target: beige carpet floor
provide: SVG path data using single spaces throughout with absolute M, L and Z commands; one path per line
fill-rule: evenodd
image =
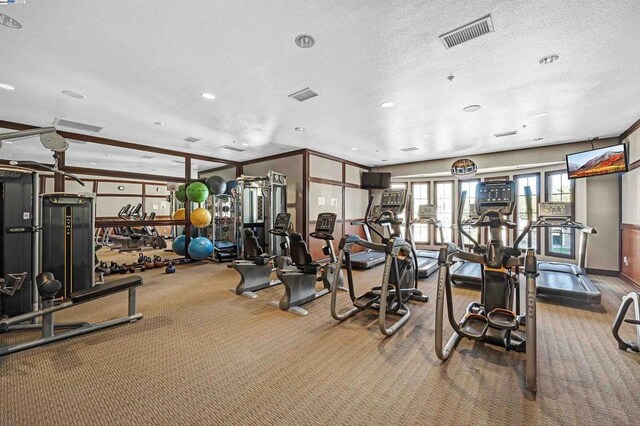
M 265 290 L 254 301 L 231 293 L 240 276 L 223 264 L 201 263 L 178 266 L 178 273 L 169 276 L 157 269 L 142 273 L 146 283 L 139 291 L 139 311 L 145 315 L 143 320 L 9 356 L 0 359 L 0 425 L 133 424 L 209 425 L 368 424 L 638 424 L 640 413 L 640 355 L 618 351 L 609 328 L 622 296 L 632 289 L 617 278 L 593 276 L 603 295 L 602 307 L 593 308 L 569 307 L 546 302 L 539 303 L 539 393 L 534 397 L 524 389 L 524 355 L 464 340 L 445 365 L 434 354 L 435 276 L 420 283 L 433 300 L 425 304 L 411 303 L 412 318 L 395 336 L 385 339 L 379 332 L 374 311 L 339 324 L 329 316 L 329 296 L 306 305 L 310 315 L 303 317 L 280 311 L 268 303 L 281 297 L 282 285 Z M 69 309 L 58 320 L 104 320 L 126 313 L 126 292 Z M 471 289 L 455 289 L 458 316 L 479 293 Z M 379 280 L 382 268 L 356 274 L 360 282 Z M 25 338 L 12 334 L 0 336 L 3 344 Z M 340 294 L 346 307 L 348 295 Z M 632 337 L 632 329 L 626 329 L 625 336 Z

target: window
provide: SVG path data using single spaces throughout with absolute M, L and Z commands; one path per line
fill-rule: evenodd
M 460 197 L 463 191 L 467 192 L 465 204 L 463 210 L 463 220 L 468 218 L 471 216 L 476 216 L 475 207 L 470 212 L 470 207 L 475 204 L 476 194 L 476 189 L 479 179 L 470 179 L 468 180 L 460 181 L 458 186 Z M 474 228 L 470 226 L 465 226 L 464 230 L 475 238 L 480 244 L 479 237 L 479 228 Z M 460 233 L 461 245 L 464 249 L 464 244 L 471 244 L 471 241 Z
M 418 210 L 420 205 L 426 204 L 430 204 L 430 184 L 428 183 L 413 183 L 412 186 L 412 218 L 417 217 Z M 412 235 L 415 243 L 430 244 L 429 231 L 431 225 L 423 224 L 414 224 L 412 231 Z
M 442 222 L 444 238 L 447 242 L 453 241 L 452 235 L 453 213 L 454 206 L 453 197 L 453 181 L 439 181 L 435 183 L 435 197 L 437 208 L 436 217 Z M 436 244 L 440 244 L 442 243 L 437 232 L 436 235 Z
M 515 220 L 517 224 L 515 237 L 517 237 L 524 228 L 526 224 L 526 199 L 524 190 L 526 186 L 530 186 L 532 197 L 532 223 L 538 219 L 537 212 L 539 199 L 540 175 L 536 173 L 524 175 L 514 176 L 514 180 L 516 184 L 516 188 L 517 200 L 515 212 Z M 523 249 L 531 248 L 535 249 L 537 253 L 540 253 L 539 234 L 538 228 L 532 228 L 525 238 L 521 241 L 518 248 Z
M 575 230 L 571 228 L 565 228 L 555 227 L 546 229 L 546 255 L 559 257 L 574 258 L 574 250 Z M 574 213 L 574 182 L 568 179 L 566 171 L 558 171 L 556 172 L 550 172 L 546 173 L 546 200 L 552 202 L 570 202 L 572 205 L 572 213 Z

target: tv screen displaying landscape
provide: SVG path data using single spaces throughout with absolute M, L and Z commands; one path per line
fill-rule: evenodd
M 623 172 L 627 172 L 627 162 L 625 145 L 622 144 L 613 146 L 570 154 L 566 156 L 568 176 L 571 179 L 596 176 Z

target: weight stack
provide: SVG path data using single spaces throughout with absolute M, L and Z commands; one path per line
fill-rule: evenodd
M 42 204 L 42 271 L 52 273 L 56 279 L 62 283 L 62 287 L 56 297 L 66 298 L 73 292 L 94 286 L 94 271 L 95 253 L 94 240 L 95 218 L 95 200 L 92 195 L 52 193 L 41 195 Z

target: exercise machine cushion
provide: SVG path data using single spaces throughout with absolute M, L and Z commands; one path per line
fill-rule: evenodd
M 312 263 L 312 258 L 307 245 L 303 239 L 301 234 L 295 232 L 290 234 L 290 255 L 292 260 L 294 264 L 300 268 Z
M 109 283 L 98 285 L 71 293 L 69 297 L 74 304 L 82 303 L 88 301 L 126 290 L 131 288 L 140 286 L 143 284 L 143 280 L 141 276 L 132 275 L 132 276 L 119 279 Z
M 251 229 L 245 229 L 245 258 L 250 259 L 256 258 L 262 255 L 264 250 L 260 247 L 259 242 L 257 238 Z

